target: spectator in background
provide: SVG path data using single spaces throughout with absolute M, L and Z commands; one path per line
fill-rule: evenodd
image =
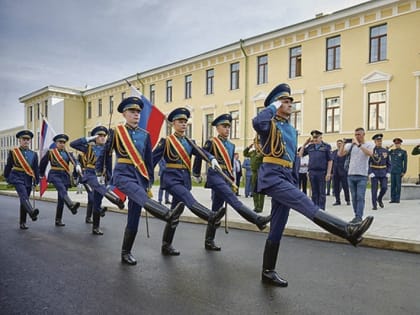
M 307 154 L 306 156 L 300 157 L 299 177 L 299 188 L 303 193 L 307 194 L 308 171 L 309 157 Z
M 418 144 L 418 145 L 414 147 L 412 151 L 412 155 L 419 155 L 420 153 L 420 144 Z M 417 176 L 419 177 L 417 183 L 416 181 L 416 185 L 420 185 L 420 174 Z
M 234 155 L 234 166 L 233 164 L 234 170 L 235 182 L 238 188 L 238 190 L 236 193 L 237 196 L 240 196 L 239 191 L 240 183 L 242 175 L 242 167 L 241 162 L 239 159 L 239 155 L 240 154 L 236 153 Z
M 389 153 L 391 162 L 391 198 L 390 203 L 400 203 L 400 196 L 401 190 L 402 178 L 405 174 L 407 170 L 407 154 L 406 150 L 401 149 L 401 143 L 404 141 L 399 137 L 392 139 L 396 149 L 391 149 Z
M 347 205 L 350 205 L 350 199 L 349 188 L 347 180 L 347 173 L 344 167 L 344 165 L 346 158 L 345 156 L 342 157 L 338 155 L 338 151 L 343 145 L 343 141 L 340 139 L 336 141 L 337 149 L 332 151 L 333 169 L 332 174 L 333 172 L 333 191 L 336 202 L 332 205 L 335 206 L 341 205 L 341 200 L 340 196 L 341 192 L 341 189 L 343 189 L 345 200 Z
M 246 198 L 250 196 L 252 196 L 252 191 L 251 177 L 252 175 L 250 158 L 245 158 L 243 163 L 242 168 L 245 169 L 245 196 Z
M 250 157 L 251 170 L 252 174 L 251 177 L 252 193 L 254 204 L 254 211 L 258 213 L 262 212 L 264 207 L 264 201 L 265 195 L 261 193 L 257 192 L 257 187 L 256 187 L 258 176 L 258 170 L 262 162 L 263 155 L 256 150 L 253 143 L 247 147 L 243 152 L 244 157 Z
M 165 199 L 165 204 L 171 204 L 171 202 L 169 199 L 169 191 L 162 187 L 162 179 L 164 175 L 164 172 L 166 168 L 166 161 L 163 159 L 161 159 L 159 163 L 159 168 L 158 175 L 160 179 L 160 183 L 158 195 L 158 202 L 161 203 L 162 203 L 163 195 L 164 193 Z

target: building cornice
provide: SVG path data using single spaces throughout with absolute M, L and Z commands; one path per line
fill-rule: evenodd
M 82 96 L 83 91 L 79 89 L 63 87 L 56 86 L 52 85 L 48 85 L 48 86 L 42 88 L 38 90 L 32 92 L 19 98 L 20 103 L 24 103 L 29 100 L 33 98 L 41 95 L 45 93 L 60 93 L 78 96 Z

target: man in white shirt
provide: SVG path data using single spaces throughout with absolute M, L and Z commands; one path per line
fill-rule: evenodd
M 350 222 L 357 223 L 362 221 L 365 204 L 365 195 L 368 178 L 369 159 L 373 154 L 374 143 L 365 143 L 365 131 L 362 127 L 355 129 L 355 137 L 352 139 L 346 139 L 345 145 L 340 147 L 338 154 L 340 157 L 349 154 L 348 182 L 351 195 L 353 208 L 355 215 L 354 219 Z

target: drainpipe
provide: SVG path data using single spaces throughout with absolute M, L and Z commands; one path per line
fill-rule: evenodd
M 140 73 L 136 73 L 136 77 L 137 81 L 141 84 L 141 92 L 144 96 L 144 85 L 140 78 L 139 79 Z
M 240 48 L 245 58 L 245 70 L 244 91 L 244 118 L 245 116 L 244 125 L 244 134 L 245 132 L 244 139 L 244 147 L 245 149 L 248 145 L 247 138 L 248 140 L 248 101 L 247 103 L 248 97 L 248 56 L 246 53 L 245 49 L 243 47 L 244 41 L 245 40 L 241 39 L 239 40 Z

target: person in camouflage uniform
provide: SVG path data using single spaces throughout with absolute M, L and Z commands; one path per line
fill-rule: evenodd
M 254 204 L 255 211 L 259 213 L 263 211 L 265 194 L 260 193 L 256 192 L 256 187 L 258 176 L 258 169 L 262 162 L 263 156 L 254 149 L 253 150 L 254 145 L 253 143 L 247 147 L 243 152 L 244 157 L 249 157 L 250 159 L 252 175 L 251 177 L 252 193 Z

